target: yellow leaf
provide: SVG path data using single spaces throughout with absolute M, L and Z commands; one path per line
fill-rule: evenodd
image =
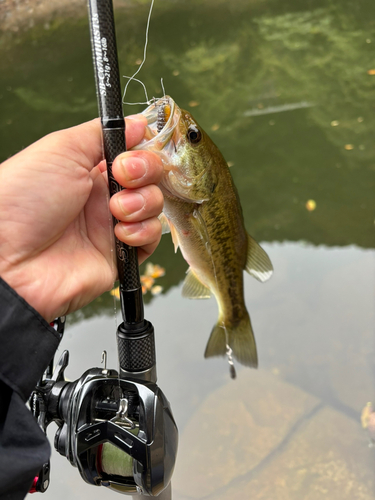
M 373 411 L 372 405 L 369 401 L 363 409 L 361 415 L 361 423 L 363 428 L 365 429 L 369 426 L 368 425 L 370 419 L 370 416 Z
M 306 209 L 309 211 L 314 211 L 316 208 L 316 204 L 315 200 L 314 200 L 311 199 L 306 202 Z
M 147 289 L 145 290 L 150 290 L 154 283 L 154 279 L 152 277 L 144 275 L 143 274 L 140 278 L 141 284 Z
M 151 263 L 147 263 L 145 272 L 145 276 L 149 276 L 155 279 L 165 275 L 165 269 L 158 265 L 154 265 Z
M 115 298 L 119 300 L 120 298 L 120 294 L 119 287 L 115 287 L 117 288 L 112 289 L 110 292 L 111 295 L 115 297 Z

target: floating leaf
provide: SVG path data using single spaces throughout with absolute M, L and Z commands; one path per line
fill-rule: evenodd
M 162 292 L 163 288 L 162 286 L 158 285 L 151 287 L 151 294 L 155 296 L 160 294 Z
M 344 146 L 345 150 L 352 150 L 354 149 L 354 145 L 350 144 L 347 144 Z
M 195 107 L 199 106 L 200 103 L 197 101 L 192 100 L 192 101 L 189 102 L 189 106 L 191 107 Z
M 165 275 L 165 269 L 158 265 L 157 264 L 155 265 L 151 263 L 147 263 L 145 273 L 146 276 L 149 276 L 155 279 L 161 277 Z
M 369 401 L 363 409 L 361 415 L 361 423 L 363 428 L 366 429 L 368 426 L 370 418 L 370 416 L 373 411 L 372 405 Z
M 314 200 L 311 199 L 306 202 L 306 209 L 309 211 L 314 211 L 316 208 L 316 204 L 315 200 Z
M 116 299 L 120 300 L 120 295 L 119 286 L 115 288 L 110 291 L 110 294 L 116 298 Z
M 142 275 L 140 278 L 141 283 L 146 289 L 146 291 L 151 289 L 152 285 L 153 286 L 155 279 L 150 276 Z

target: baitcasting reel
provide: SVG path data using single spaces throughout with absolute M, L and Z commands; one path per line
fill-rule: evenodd
M 44 432 L 52 421 L 58 425 L 54 443 L 56 450 L 67 458 L 73 466 L 77 467 L 83 479 L 89 484 L 107 487 L 117 492 L 134 495 L 158 496 L 168 485 L 172 475 L 177 451 L 178 433 L 169 403 L 155 382 L 156 376 L 152 326 L 147 320 L 143 331 L 128 333 L 121 324 L 117 334 L 120 362 L 120 378 L 117 371 L 106 368 L 106 353 L 103 352 L 104 368 L 90 368 L 77 381 L 67 382 L 63 376 L 69 360 L 68 350 L 63 352 L 54 371 L 49 367 L 30 398 L 30 406 Z M 43 466 L 31 490 L 45 492 L 49 483 L 49 462 Z M 122 359 L 125 343 L 128 354 L 136 342 L 137 357 Z

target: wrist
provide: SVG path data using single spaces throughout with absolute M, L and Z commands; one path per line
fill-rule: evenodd
M 8 267 L 0 269 L 0 278 L 12 289 L 39 314 L 49 323 L 57 316 L 53 311 L 46 308 L 41 299 L 41 294 L 38 290 L 38 284 L 41 280 L 28 280 L 28 271 L 21 265 L 15 268 L 8 265 Z

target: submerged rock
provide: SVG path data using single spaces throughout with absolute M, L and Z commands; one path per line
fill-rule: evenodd
M 173 484 L 177 500 L 197 499 L 224 500 L 242 499 L 287 500 L 298 499 L 319 500 L 323 498 L 336 499 L 372 499 L 375 483 L 373 472 L 375 463 L 373 455 L 367 446 L 366 438 L 359 423 L 324 404 L 314 397 L 268 373 L 242 370 L 236 382 L 231 382 L 210 395 L 191 418 L 181 436 L 179 454 Z

